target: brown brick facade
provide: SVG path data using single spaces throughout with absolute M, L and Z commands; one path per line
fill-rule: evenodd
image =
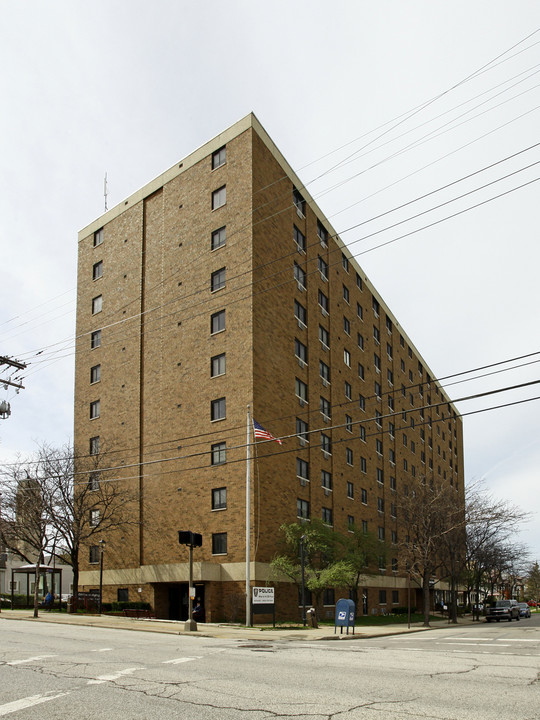
M 287 436 L 282 446 L 269 442 L 252 449 L 251 580 L 254 585 L 266 584 L 269 564 L 278 546 L 280 524 L 297 520 L 297 498 L 309 502 L 310 517 L 327 517 L 339 532 L 347 532 L 350 516 L 391 543 L 400 535 L 395 500 L 406 483 L 432 472 L 456 486 L 459 502 L 463 502 L 462 423 L 413 345 L 255 118 L 247 117 L 79 233 L 79 254 L 75 411 L 75 446 L 83 472 L 92 440 L 97 436 L 114 480 L 134 496 L 130 523 L 106 537 L 104 561 L 104 601 L 116 600 L 120 588 L 133 600 L 149 601 L 160 618 L 185 616 L 189 552 L 177 542 L 178 529 L 203 533 L 203 546 L 194 550 L 196 592 L 204 602 L 207 620 L 244 619 L 246 438 L 246 410 L 276 436 Z M 393 543 L 399 570 L 393 572 L 390 557 L 385 571 L 366 582 L 367 611 L 380 606 L 380 590 L 387 590 L 387 606 L 406 604 L 406 584 Z M 277 615 L 298 617 L 296 589 L 282 582 L 278 587 Z M 84 548 L 81 586 L 89 590 L 99 583 L 98 568 Z M 297 418 L 308 424 L 307 444 L 296 437 Z M 297 458 L 308 463 L 308 482 L 297 477 Z M 294 389 L 297 379 L 307 387 L 306 403 L 301 403 Z M 224 163 L 212 168 L 213 153 L 225 147 Z M 225 235 L 212 250 L 211 235 L 223 227 Z M 321 430 L 332 441 L 328 453 L 321 450 Z M 295 186 L 306 203 L 298 209 L 292 200 Z M 295 339 L 306 349 L 305 362 L 295 353 Z M 102 296 L 102 311 L 92 314 L 93 299 Z M 99 417 L 90 418 L 90 405 L 99 400 Z M 100 365 L 100 380 L 91 383 L 91 369 Z M 331 488 L 322 487 L 322 470 L 331 478 Z M 300 231 L 306 246 L 298 248 L 294 233 Z M 295 303 L 306 313 L 301 322 L 295 316 Z M 96 264 L 102 262 L 102 276 L 93 280 Z M 329 380 L 322 379 L 320 361 L 328 368 Z M 102 242 L 95 245 L 95 233 L 102 229 Z M 226 463 L 217 448 L 226 445 Z M 321 227 L 328 233 L 327 242 L 321 242 Z M 101 329 L 100 345 L 91 339 Z M 423 405 L 445 403 L 426 411 Z

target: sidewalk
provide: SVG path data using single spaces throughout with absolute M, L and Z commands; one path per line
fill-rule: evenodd
M 393 624 L 356 627 L 353 635 L 351 629 L 348 636 L 345 627 L 340 634 L 341 628 L 337 628 L 334 634 L 334 627 L 328 626 L 316 628 L 274 629 L 267 627 L 246 627 L 241 625 L 208 623 L 197 623 L 197 631 L 185 631 L 183 621 L 126 618 L 122 616 L 98 615 L 86 615 L 48 612 L 40 610 L 38 619 L 34 619 L 32 610 L 1 610 L 0 619 L 30 620 L 34 622 L 76 625 L 113 629 L 132 630 L 178 635 L 188 635 L 196 637 L 210 637 L 234 640 L 247 640 L 260 642 L 353 640 L 426 631 L 439 628 L 447 629 L 474 624 L 471 617 L 460 618 L 457 626 L 449 624 L 446 620 L 435 623 L 429 628 L 424 628 L 422 623 L 411 624 L 410 630 L 406 624 Z

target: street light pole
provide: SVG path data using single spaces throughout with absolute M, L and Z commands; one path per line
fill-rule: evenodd
M 302 612 L 303 624 L 305 628 L 307 623 L 306 616 L 305 593 L 305 568 L 304 545 L 305 535 L 302 535 L 300 539 L 300 548 L 301 570 L 301 598 L 303 611 Z
M 99 595 L 99 613 L 101 616 L 102 610 L 102 600 L 103 578 L 103 557 L 105 541 L 101 539 L 99 540 L 100 554 L 100 572 Z

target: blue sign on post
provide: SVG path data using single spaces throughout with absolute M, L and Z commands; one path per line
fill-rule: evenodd
M 335 613 L 335 633 L 338 626 L 341 628 L 341 634 L 343 631 L 343 627 L 347 627 L 347 634 L 349 634 L 349 627 L 351 627 L 354 635 L 355 621 L 355 603 L 351 600 L 342 598 L 337 601 Z

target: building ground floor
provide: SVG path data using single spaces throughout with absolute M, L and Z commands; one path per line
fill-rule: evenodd
M 304 606 L 316 608 L 319 619 L 328 620 L 334 618 L 336 602 L 341 598 L 351 598 L 356 602 L 356 615 L 385 615 L 410 606 L 411 610 L 422 608 L 422 591 L 416 583 L 396 574 L 365 576 L 355 594 L 344 588 L 329 588 L 317 596 L 305 590 L 303 600 L 300 589 L 292 582 L 270 582 L 269 567 L 262 563 L 251 563 L 251 587 L 272 585 L 275 589 L 275 617 L 277 622 L 302 620 Z M 189 567 L 186 563 L 166 566 L 145 566 L 138 568 L 117 570 L 91 571 L 81 572 L 79 590 L 86 593 L 98 594 L 101 586 L 103 603 L 122 602 L 147 602 L 158 619 L 187 620 L 189 613 Z M 201 606 L 203 622 L 245 622 L 246 607 L 245 592 L 245 564 L 218 565 L 211 563 L 195 563 L 193 569 L 194 606 Z M 438 583 L 431 593 L 432 610 L 439 610 L 450 600 L 446 583 Z M 272 616 L 256 615 L 256 622 L 268 622 Z

